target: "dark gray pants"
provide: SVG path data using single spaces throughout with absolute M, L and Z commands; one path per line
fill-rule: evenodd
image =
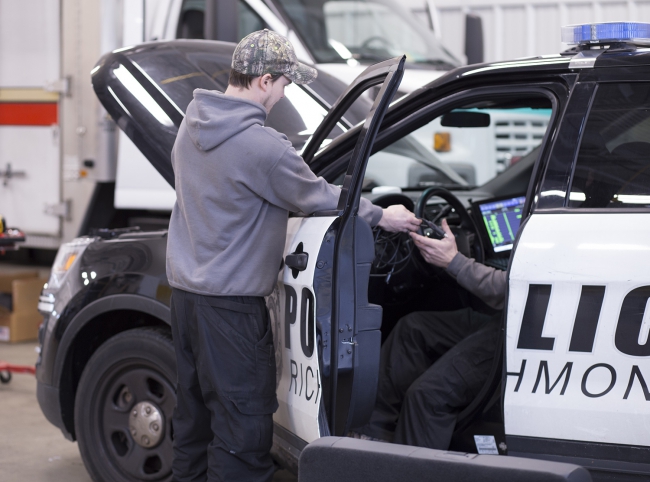
M 469 309 L 450 312 L 414 312 L 402 318 L 391 333 L 382 347 L 378 391 L 376 404 L 369 423 L 358 431 L 367 435 L 399 443 L 444 450 L 448 449 L 454 429 L 457 416 L 477 395 L 489 374 L 500 330 L 500 314 L 493 316 L 482 314 Z
M 274 347 L 268 312 L 263 297 L 210 297 L 173 289 L 171 308 L 173 336 L 178 368 L 177 403 L 172 422 L 174 433 L 173 447 L 174 457 L 172 468 L 174 481 L 271 481 L 274 471 L 274 465 L 269 453 L 272 443 L 273 428 L 272 415 L 277 408 Z

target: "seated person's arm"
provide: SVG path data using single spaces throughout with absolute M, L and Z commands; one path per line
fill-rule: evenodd
M 440 240 L 425 237 L 415 233 L 410 233 L 412 238 L 425 260 L 432 265 L 444 268 L 455 278 L 460 285 L 478 297 L 492 308 L 503 309 L 504 305 L 506 286 L 506 272 L 482 265 L 458 252 L 454 236 L 445 220 L 442 220 L 442 229 L 447 233 L 447 237 Z

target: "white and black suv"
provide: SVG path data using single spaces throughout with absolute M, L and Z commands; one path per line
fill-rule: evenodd
M 407 237 L 374 231 L 356 215 L 361 195 L 380 205 L 402 204 L 433 221 L 448 217 L 461 251 L 489 265 L 508 270 L 508 289 L 502 336 L 491 373 L 478 397 L 460 414 L 451 449 L 476 453 L 474 434 L 488 437 L 499 454 L 571 461 L 587 467 L 596 478 L 650 479 L 649 312 L 650 274 L 650 51 L 627 41 L 590 41 L 562 54 L 459 68 L 390 105 L 403 72 L 403 58 L 390 59 L 367 69 L 331 106 L 314 89 L 305 89 L 287 109 L 301 110 L 301 102 L 316 102 L 322 110 L 317 128 L 310 128 L 313 117 L 298 115 L 293 140 L 314 172 L 343 188 L 338 210 L 289 219 L 284 258 L 275 291 L 266 299 L 274 327 L 279 408 L 275 414 L 274 454 L 279 462 L 292 468 L 305 445 L 325 435 L 341 435 L 366 421 L 374 405 L 381 343 L 400 317 L 415 310 L 489 309 L 442 272 L 425 264 Z M 39 402 L 47 418 L 79 445 L 86 466 L 95 480 L 169 480 L 175 377 L 169 305 L 171 291 L 165 275 L 166 232 L 104 231 L 62 245 L 38 307 L 46 317 L 40 336 L 42 349 L 37 368 Z M 223 43 L 178 41 L 138 46 L 103 56 L 93 74 L 94 89 L 110 115 L 168 182 L 174 184 L 169 154 L 193 88 L 224 89 L 217 80 L 228 72 L 214 61 Z M 470 186 L 436 156 L 450 143 L 467 142 L 482 140 L 484 151 L 515 150 L 508 168 L 480 187 Z M 478 134 L 491 125 L 493 113 L 525 113 L 520 124 L 497 126 L 491 139 Z M 345 119 L 366 104 L 365 120 L 354 127 Z M 374 86 L 372 108 L 363 92 Z

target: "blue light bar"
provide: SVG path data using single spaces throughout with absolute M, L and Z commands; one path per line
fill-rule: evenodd
M 561 34 L 562 42 L 569 44 L 584 44 L 618 42 L 631 42 L 650 43 L 650 23 L 626 22 L 606 22 L 604 23 L 596 23 L 566 26 L 561 28 Z

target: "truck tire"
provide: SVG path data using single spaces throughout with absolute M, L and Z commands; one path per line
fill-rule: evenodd
M 86 468 L 95 482 L 150 481 L 171 481 L 172 437 L 171 417 L 175 404 L 176 360 L 169 330 L 155 329 L 133 329 L 114 336 L 100 346 L 90 359 L 82 374 L 76 394 L 74 420 L 79 449 Z

